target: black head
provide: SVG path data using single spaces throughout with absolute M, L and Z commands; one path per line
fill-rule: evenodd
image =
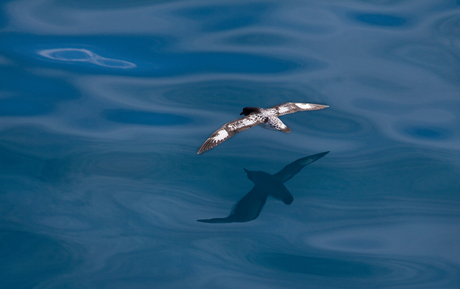
M 260 108 L 256 107 L 244 107 L 242 113 L 241 111 L 240 115 L 244 115 L 246 116 L 252 113 L 258 113 L 260 112 Z

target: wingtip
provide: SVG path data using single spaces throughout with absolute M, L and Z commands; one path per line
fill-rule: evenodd
M 319 153 L 315 155 L 312 156 L 318 156 L 316 157 L 320 158 L 324 156 L 330 152 L 331 151 L 327 151 L 325 152 Z
M 207 142 L 205 142 L 200 148 L 197 153 L 198 154 L 200 154 L 210 149 L 207 145 Z
M 230 223 L 234 221 L 229 217 L 225 217 L 227 218 L 218 218 L 206 219 L 202 219 L 196 220 L 197 222 L 206 223 Z

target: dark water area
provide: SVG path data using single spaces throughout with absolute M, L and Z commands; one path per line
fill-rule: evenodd
M 13 0 L 0 3 L 0 285 L 7 288 L 460 288 L 460 1 L 381 0 L 367 1 L 95 1 Z M 292 130 L 289 134 L 254 127 L 197 156 L 198 149 L 211 134 L 225 124 L 238 118 L 243 107 L 271 107 L 286 102 L 326 104 L 326 109 L 284 115 L 279 118 Z M 229 216 L 237 203 L 242 202 L 241 218 L 226 222 L 196 222 Z M 307 165 L 296 161 L 329 151 Z

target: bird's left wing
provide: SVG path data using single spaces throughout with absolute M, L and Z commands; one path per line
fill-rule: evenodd
M 288 103 L 284 103 L 280 105 L 269 108 L 275 110 L 278 115 L 283 115 L 292 113 L 300 111 L 312 110 L 316 110 L 323 109 L 328 107 L 330 106 L 317 104 L 307 103 L 296 103 L 290 102 Z
M 245 130 L 250 128 L 263 122 L 263 119 L 258 116 L 254 114 L 249 115 L 239 119 L 232 122 L 227 123 L 215 132 L 206 140 L 197 153 L 199 154 L 212 148 L 218 145 L 223 142 L 237 133 Z

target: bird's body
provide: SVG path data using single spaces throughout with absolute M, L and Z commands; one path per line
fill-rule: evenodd
M 256 107 L 245 107 L 240 115 L 246 115 L 243 118 L 227 123 L 209 137 L 201 147 L 197 153 L 199 154 L 218 145 L 237 133 L 248 129 L 259 124 L 263 124 L 265 128 L 282 131 L 288 133 L 290 132 L 290 128 L 285 125 L 278 117 L 279 116 L 300 111 L 324 109 L 329 106 L 324 105 L 304 103 L 285 103 L 268 109 Z

